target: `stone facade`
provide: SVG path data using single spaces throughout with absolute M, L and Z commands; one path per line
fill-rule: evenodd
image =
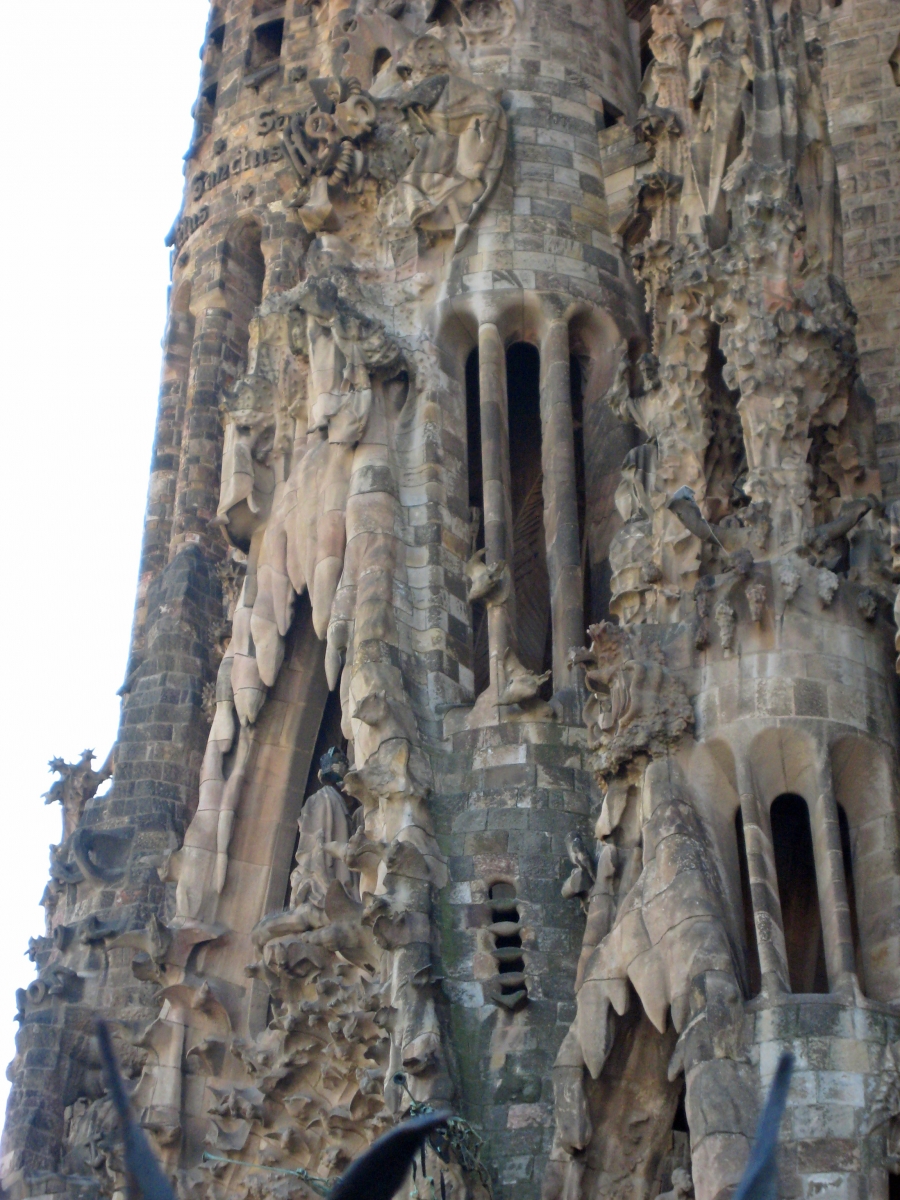
M 38 974 L 17 996 L 20 1026 L 1 1160 L 9 1197 L 121 1197 L 126 1179 L 91 1019 L 107 1015 L 135 1108 L 182 1200 L 319 1195 L 383 1129 L 424 1106 L 457 1114 L 417 1161 L 406 1194 L 554 1200 L 713 1200 L 731 1193 L 747 1161 L 761 1098 L 785 1047 L 797 1062 L 782 1138 L 780 1195 L 805 1200 L 894 1200 L 900 1177 L 900 785 L 896 659 L 900 529 L 894 330 L 899 19 L 888 0 L 660 0 L 389 0 L 330 3 L 224 0 L 210 9 L 183 206 L 170 232 L 172 284 L 133 638 L 118 741 L 104 767 L 53 760 L 64 824 L 45 897 L 48 930 L 29 947 Z

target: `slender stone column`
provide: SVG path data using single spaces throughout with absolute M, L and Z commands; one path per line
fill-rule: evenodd
M 570 384 L 569 332 L 567 321 L 552 321 L 542 341 L 540 399 L 542 430 L 542 459 L 545 537 L 551 596 L 553 688 L 557 693 L 576 684 L 566 659 L 569 649 L 584 643 L 583 583 L 580 536 L 577 506 L 576 470 Z
M 509 593 L 505 604 L 488 605 L 487 611 L 491 685 L 497 689 L 497 664 L 502 662 L 508 647 L 515 644 L 515 599 L 512 575 L 513 537 L 509 449 L 508 408 L 505 351 L 497 326 L 491 322 L 479 326 L 479 377 L 485 546 L 487 564 L 505 560 L 509 569 Z
M 196 543 L 208 548 L 213 541 L 219 542 L 218 530 L 209 528 L 209 523 L 216 514 L 218 502 L 222 446 L 222 432 L 218 408 L 221 365 L 227 352 L 230 312 L 222 307 L 206 307 L 201 310 L 197 318 L 182 436 L 181 453 L 175 499 L 175 512 L 169 554 L 170 561 L 185 543 Z
M 756 795 L 749 764 L 739 760 L 737 764 L 737 778 L 757 946 L 763 992 L 771 995 L 790 991 L 789 974 L 769 815 Z
M 839 984 L 855 973 L 855 961 L 848 895 L 841 842 L 838 813 L 829 761 L 827 757 L 817 765 L 818 794 L 811 812 L 812 834 L 829 989 L 834 992 Z

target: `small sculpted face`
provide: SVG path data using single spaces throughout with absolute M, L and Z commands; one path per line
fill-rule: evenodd
M 404 81 L 413 87 L 436 74 L 449 72 L 450 62 L 446 49 L 438 39 L 430 35 L 425 35 L 415 40 L 400 58 L 397 67 L 397 72 Z

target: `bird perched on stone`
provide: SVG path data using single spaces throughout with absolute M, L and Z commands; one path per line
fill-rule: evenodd
M 594 861 L 584 844 L 581 834 L 575 831 L 570 831 L 566 837 L 566 847 L 569 858 L 573 865 L 586 872 L 592 882 L 596 877 L 596 869 Z
M 679 488 L 669 500 L 667 506 L 688 530 L 702 541 L 711 541 L 715 536 L 713 531 L 697 504 L 693 490 L 686 485 Z
M 485 599 L 505 580 L 506 572 L 506 563 L 502 560 L 489 564 L 484 563 L 485 548 L 481 548 L 472 555 L 467 562 L 464 569 L 467 580 L 467 598 L 470 603 Z

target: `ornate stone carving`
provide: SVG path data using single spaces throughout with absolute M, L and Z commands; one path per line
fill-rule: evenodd
M 99 787 L 113 776 L 115 746 L 99 770 L 94 770 L 92 764 L 95 756 L 93 750 L 85 749 L 77 763 L 67 763 L 57 756 L 49 761 L 50 770 L 59 776 L 44 796 L 45 804 L 59 802 L 63 812 L 63 839 L 68 838 L 75 830 L 80 822 L 85 806 L 96 793 Z
M 437 232 L 453 231 L 455 251 L 461 249 L 472 225 L 497 182 L 506 152 L 507 121 L 504 109 L 488 90 L 466 78 L 456 70 L 445 45 L 436 37 L 429 34 L 411 41 L 397 65 L 408 89 L 398 103 L 425 135 L 416 157 L 382 207 L 382 220 L 389 233 L 415 227 Z
M 682 686 L 667 670 L 661 651 L 652 643 L 640 642 L 626 630 L 604 622 L 589 628 L 591 647 L 572 652 L 572 661 L 584 669 L 586 686 L 591 694 L 584 708 L 584 719 L 589 731 L 588 747 L 594 754 L 595 769 L 602 775 L 613 774 L 637 753 L 664 754 L 690 730 L 693 724 L 693 713 Z
M 407 1090 L 418 1101 L 445 1101 L 449 1087 L 434 1003 L 435 986 L 431 975 L 429 917 L 432 867 L 412 840 L 395 840 L 389 845 L 368 840 L 357 820 L 362 814 L 339 789 L 347 762 L 331 751 L 322 760 L 322 777 L 329 781 L 303 805 L 290 908 L 263 918 L 252 935 L 260 957 L 247 971 L 265 980 L 273 998 L 274 1014 L 267 1029 L 253 1041 L 236 1041 L 234 1048 L 253 1078 L 260 1101 L 227 1100 L 228 1114 L 264 1130 L 269 1164 L 300 1165 L 304 1171 L 328 1178 L 390 1124 Z
M 834 158 L 827 138 L 820 84 L 820 47 L 806 43 L 797 5 L 782 13 L 763 0 L 746 12 L 736 3 L 695 9 L 674 0 L 653 8 L 652 61 L 642 87 L 645 103 L 636 130 L 654 155 L 636 188 L 630 237 L 635 265 L 644 279 L 653 323 L 653 353 L 624 358 L 608 398 L 616 410 L 636 421 L 651 441 L 642 452 L 641 497 L 636 497 L 633 466 L 626 464 L 619 506 L 627 522 L 610 554 L 615 569 L 613 610 L 624 620 L 681 620 L 698 572 L 716 571 L 720 553 L 750 547 L 756 557 L 779 556 L 813 544 L 827 525 L 842 540 L 859 518 L 853 506 L 876 487 L 871 441 L 872 425 L 857 380 L 852 337 L 853 312 L 836 276 L 842 259 Z M 758 118 L 760 94 L 776 76 L 791 79 L 791 103 L 783 98 Z M 678 495 L 689 495 L 695 516 L 677 502 Z
M 377 116 L 375 102 L 363 91 L 358 78 L 320 78 L 310 81 L 317 103 L 308 110 L 293 115 L 283 136 L 283 145 L 301 186 L 291 204 L 298 209 L 304 227 L 311 233 L 337 229 L 339 225 L 330 197 L 331 191 L 340 188 L 350 193 L 363 175 L 365 158 L 360 146 L 373 130 Z

